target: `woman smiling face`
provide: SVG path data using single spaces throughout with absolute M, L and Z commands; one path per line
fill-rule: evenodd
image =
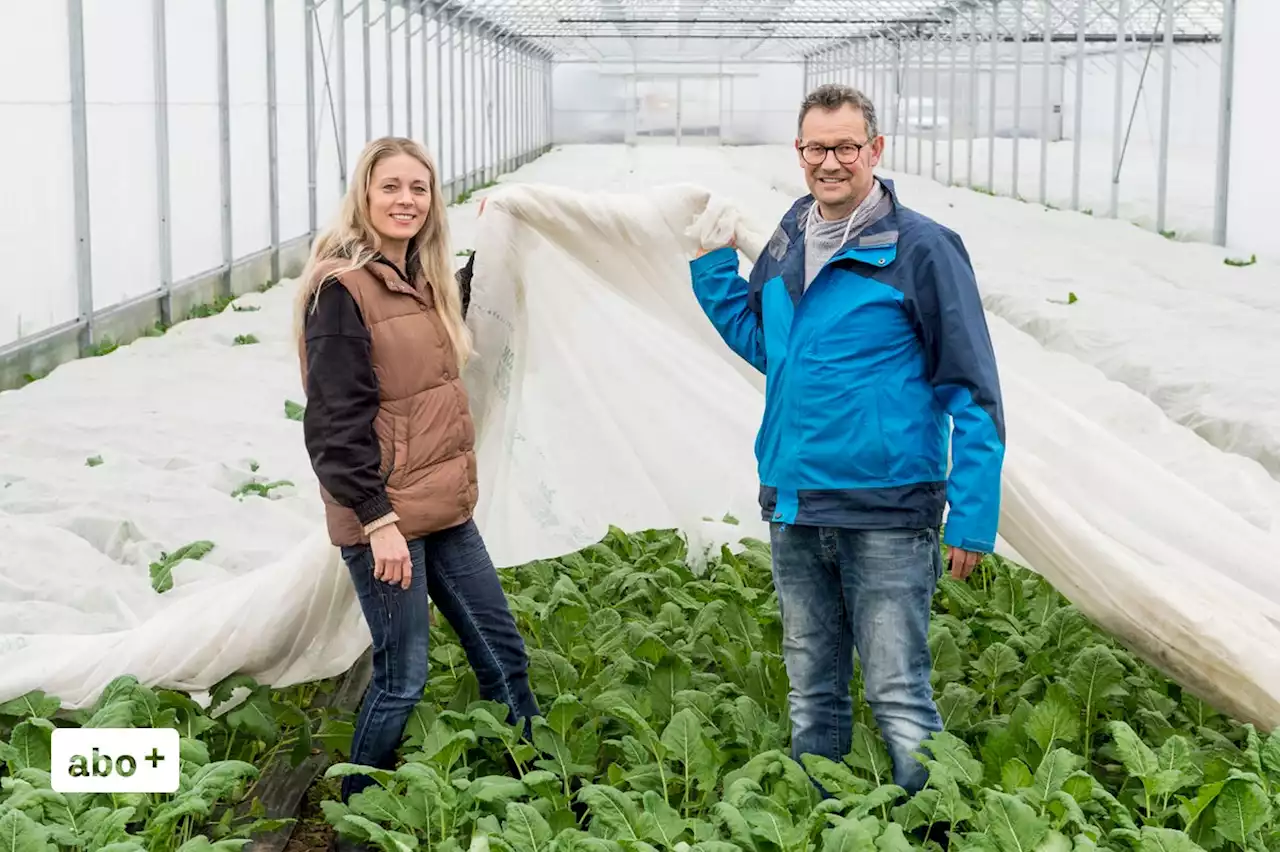
M 405 154 L 396 154 L 384 158 L 377 163 L 372 172 L 368 192 L 370 223 L 382 238 L 386 248 L 395 253 L 401 253 L 410 240 L 414 238 L 426 223 L 431 203 L 431 175 L 427 167 L 415 158 Z

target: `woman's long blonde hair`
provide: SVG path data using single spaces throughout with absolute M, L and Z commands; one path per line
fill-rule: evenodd
M 368 143 L 356 164 L 352 180 L 332 225 L 316 237 L 302 275 L 295 302 L 295 333 L 299 342 L 303 339 L 306 315 L 314 307 L 320 286 L 326 279 L 363 267 L 382 250 L 382 239 L 371 223 L 368 195 L 373 170 L 382 159 L 399 154 L 412 156 L 423 164 L 430 174 L 431 190 L 430 208 L 426 223 L 411 242 L 407 255 L 417 257 L 461 368 L 472 354 L 471 336 L 462 315 L 460 290 L 454 275 L 448 223 L 442 189 L 435 163 L 423 147 L 413 140 L 401 137 L 384 137 Z

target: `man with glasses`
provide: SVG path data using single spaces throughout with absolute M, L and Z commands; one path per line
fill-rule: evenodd
M 789 676 L 793 758 L 809 753 L 839 760 L 851 750 L 853 653 L 859 654 L 866 698 L 892 758 L 894 782 L 913 794 L 925 785 L 928 773 L 913 754 L 942 725 L 933 698 L 928 640 L 931 599 L 944 568 L 938 533 L 944 517 L 950 575 L 963 581 L 995 546 L 1005 427 L 996 362 L 971 262 L 958 234 L 902 204 L 891 181 L 873 175 L 884 148 L 872 102 L 847 85 L 824 85 L 807 97 L 800 110 L 797 152 L 810 192 L 791 207 L 746 280 L 739 275 L 737 251 L 730 245 L 701 255 L 691 263 L 693 288 L 704 311 L 729 346 L 768 377 L 765 410 L 757 444 L 761 506 L 771 525 L 773 576 L 781 611 L 785 665 Z

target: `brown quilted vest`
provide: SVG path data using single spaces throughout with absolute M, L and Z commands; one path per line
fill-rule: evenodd
M 354 298 L 372 338 L 372 361 L 382 403 L 374 423 L 381 451 L 383 475 L 392 507 L 399 519 L 397 526 L 408 540 L 463 523 L 472 517 L 478 495 L 474 424 L 453 347 L 420 272 L 417 290 L 405 284 L 392 268 L 373 261 L 364 268 L 338 277 Z M 342 507 L 321 487 L 329 536 L 336 547 L 369 543 L 355 512 Z M 305 387 L 305 341 L 302 354 Z

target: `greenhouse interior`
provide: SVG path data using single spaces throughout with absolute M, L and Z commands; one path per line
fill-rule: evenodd
M 0 4 L 5 280 L 0 283 L 0 849 L 4 852 L 449 852 L 911 852 L 1277 852 L 1280 848 L 1280 505 L 1280 103 L 1280 1 L 1259 0 L 10 0 Z

